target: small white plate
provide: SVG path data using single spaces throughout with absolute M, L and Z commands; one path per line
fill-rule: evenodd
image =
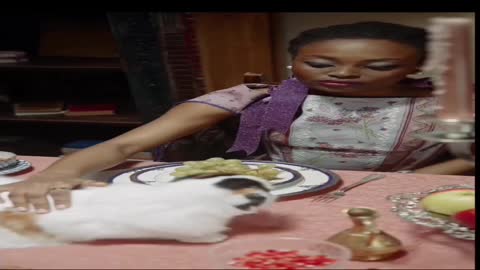
M 0 175 L 7 175 L 17 173 L 28 169 L 32 167 L 30 162 L 23 160 L 18 160 L 18 162 L 11 166 L 5 167 L 7 168 L 0 169 Z
M 280 179 L 272 183 L 274 187 L 273 194 L 282 197 L 288 197 L 302 195 L 319 191 L 324 190 L 336 185 L 341 179 L 331 171 L 302 165 L 287 163 L 268 161 L 241 161 L 247 165 L 252 166 L 268 164 L 275 164 L 277 169 L 281 170 Z M 181 161 L 176 163 L 170 163 L 139 168 L 124 172 L 112 177 L 109 181 L 114 184 L 128 184 L 137 183 L 151 185 L 157 185 L 172 181 L 176 178 L 170 175 L 176 168 L 183 166 Z

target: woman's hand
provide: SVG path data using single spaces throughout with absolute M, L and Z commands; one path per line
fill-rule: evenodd
M 19 182 L 12 183 L 4 185 L 0 185 L 0 192 L 9 192 L 9 198 L 13 205 L 13 209 L 20 211 L 28 211 L 30 203 L 37 213 L 47 213 L 51 210 L 47 198 L 47 194 L 52 197 L 56 209 L 65 209 L 71 207 L 71 190 L 77 188 L 106 186 L 107 183 L 87 179 L 77 178 L 51 178 L 43 176 L 35 176 L 29 179 Z M 0 203 L 4 202 L 0 197 Z

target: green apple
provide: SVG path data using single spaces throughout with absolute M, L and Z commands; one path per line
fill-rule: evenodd
M 439 192 L 433 193 L 424 197 L 421 201 L 421 206 L 426 210 L 432 212 L 446 215 L 450 216 L 456 213 L 467 210 L 475 208 L 475 191 L 472 189 L 459 189 L 455 190 L 450 190 Z

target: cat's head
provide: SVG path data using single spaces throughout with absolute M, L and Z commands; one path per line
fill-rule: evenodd
M 234 195 L 244 197 L 246 200 L 242 203 L 234 206 L 240 210 L 249 211 L 253 208 L 263 208 L 268 207 L 276 200 L 276 196 L 271 193 L 272 187 L 268 181 L 258 177 L 243 175 L 239 175 L 237 176 L 228 176 L 216 177 L 210 180 L 217 187 L 231 191 Z

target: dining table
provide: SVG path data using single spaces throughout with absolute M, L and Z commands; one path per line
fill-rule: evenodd
M 318 194 L 276 201 L 269 211 L 277 216 L 286 217 L 290 221 L 288 226 L 267 226 L 250 230 L 247 225 L 240 224 L 229 232 L 229 238 L 225 241 L 254 240 L 260 242 L 280 237 L 291 237 L 304 238 L 313 241 L 324 241 L 331 236 L 353 226 L 351 221 L 344 210 L 354 207 L 367 207 L 375 209 L 379 214 L 377 224 L 380 229 L 399 239 L 403 244 L 406 252 L 402 255 L 388 260 L 371 262 L 349 261 L 344 265 L 344 269 L 475 269 L 475 241 L 457 239 L 445 234 L 441 231 L 421 226 L 405 221 L 392 211 L 392 203 L 386 197 L 393 194 L 424 191 L 445 185 L 467 184 L 474 185 L 474 176 L 437 175 L 402 173 L 384 173 L 386 177 L 351 190 L 344 197 L 328 203 L 311 200 Z M 209 269 L 216 268 L 213 250 L 217 244 L 189 244 L 170 241 L 102 241 L 94 243 L 82 243 L 51 247 L 12 249 L 0 249 L 0 266 L 17 267 L 21 269 Z M 23 180 L 46 168 L 59 157 L 27 156 L 18 156 L 18 158 L 30 162 L 33 167 L 28 171 L 11 176 Z M 105 180 L 118 173 L 138 167 L 156 165 L 154 161 L 140 161 L 130 160 L 115 167 L 89 176 L 98 180 Z M 343 181 L 333 189 L 353 183 L 372 173 L 368 171 L 333 170 Z M 192 220 L 192 230 L 196 225 Z

